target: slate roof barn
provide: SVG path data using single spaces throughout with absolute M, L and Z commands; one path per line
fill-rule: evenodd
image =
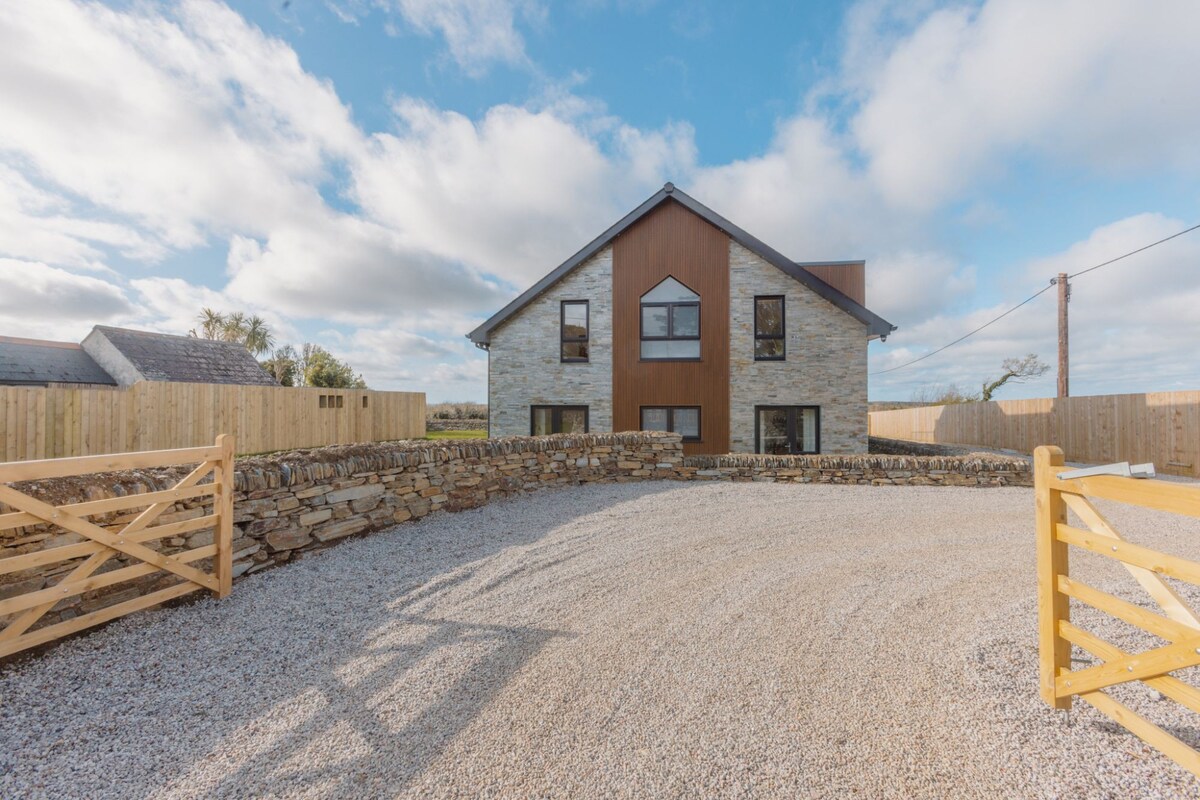
M 82 343 L 83 348 L 123 387 L 141 380 L 201 383 L 277 386 L 277 382 L 241 344 L 194 337 L 163 334 L 97 325 Z
M 33 386 L 44 386 L 58 384 L 96 385 L 115 386 L 117 382 L 95 362 L 84 350 L 81 345 L 74 343 L 0 336 L 0 385 Z

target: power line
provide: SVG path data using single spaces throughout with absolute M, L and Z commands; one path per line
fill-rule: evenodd
M 1053 280 L 1050 284 L 988 322 L 953 341 L 931 352 L 898 366 L 870 373 L 869 375 L 880 375 L 903 369 L 933 356 L 961 342 L 992 325 L 1035 299 L 1055 285 Z M 1109 260 L 1069 275 L 1069 279 L 1088 273 L 1159 245 L 1195 230 L 1200 229 L 1200 223 L 1154 242 Z
M 933 351 L 906 363 L 895 367 L 870 373 L 870 375 L 879 375 L 905 368 L 935 355 L 981 331 L 1030 302 L 1053 287 L 1053 284 L 1049 284 L 1038 292 L 976 329 L 949 343 Z
M 1073 278 L 1087 273 L 1116 262 L 1128 257 L 1136 254 L 1200 228 L 1200 224 L 1191 227 L 1160 240 L 1105 262 L 1096 265 L 1076 273 L 1069 275 L 1068 278 Z

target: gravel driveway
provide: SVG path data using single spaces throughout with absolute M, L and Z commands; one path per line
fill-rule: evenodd
M 1037 699 L 1032 490 L 654 483 L 592 486 L 537 494 L 376 534 L 238 583 L 231 598 L 143 614 L 0 670 L 0 797 L 704 797 L 1195 797 L 1200 787 L 1188 774 L 1080 702 L 1070 714 L 1046 710 Z M 1200 555 L 1200 528 L 1190 522 L 1119 508 L 1110 515 L 1136 541 L 1193 557 Z M 1200 733 L 1186 713 L 1136 687 L 1121 695 L 1195 745 Z M 1135 599 L 1136 587 L 1115 564 L 1079 557 L 1073 571 L 1096 585 Z M 1091 625 L 1091 629 L 1131 648 L 1142 639 L 1114 623 Z

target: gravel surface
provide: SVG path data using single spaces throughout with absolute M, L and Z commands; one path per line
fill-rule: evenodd
M 1197 796 L 1200 783 L 1082 702 L 1070 713 L 1047 710 L 1037 698 L 1032 490 L 650 482 L 549 491 L 455 515 L 445 514 L 343 545 L 239 583 L 231 598 L 142 614 L 0 670 L 0 797 L 98 798 L 273 797 L 1025 797 L 1104 798 Z M 1106 506 L 1115 523 L 1137 542 L 1197 558 L 1200 522 Z M 1132 686 L 1119 695 L 1194 745 L 1200 731 L 1180 707 Z M 1106 559 L 1079 556 L 1074 575 L 1139 601 L 1136 584 Z M 1120 624 L 1079 616 L 1084 626 L 1130 649 L 1147 642 Z

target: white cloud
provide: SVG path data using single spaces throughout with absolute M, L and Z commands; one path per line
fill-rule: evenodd
M 267 37 L 225 6 L 197 0 L 182 5 L 177 21 L 148 12 L 122 13 L 97 5 L 48 0 L 9 8 L 0 24 L 0 104 L 0 157 L 14 153 L 47 181 L 95 205 L 135 222 L 171 246 L 186 247 L 203 244 L 208 230 L 249 229 L 263 233 L 292 207 L 320 203 L 314 185 L 326 171 L 325 155 L 354 148 L 360 137 L 330 86 L 303 71 L 293 50 Z
M 530 66 L 523 38 L 516 28 L 517 17 L 537 23 L 545 18 L 546 11 L 541 5 L 531 0 L 392 0 L 381 0 L 381 4 L 395 9 L 412 28 L 425 35 L 442 35 L 452 58 L 469 75 L 481 77 L 492 63 L 502 63 L 514 66 Z
M 887 53 L 847 67 L 845 85 L 863 99 L 851 130 L 869 162 L 869 175 L 888 202 L 919 210 L 932 210 L 984 176 L 1003 170 L 1007 157 L 1033 154 L 1103 172 L 1200 166 L 1193 133 L 1200 128 L 1200 107 L 1180 97 L 1181 85 L 1171 77 L 1200 73 L 1200 48 L 1195 47 L 1194 32 L 1200 22 L 1200 5 L 1188 0 L 1174 0 L 1148 4 L 1083 0 L 993 0 L 979 5 L 956 5 L 932 11 L 899 35 L 881 33 L 870 22 L 895 27 L 894 5 L 882 13 L 875 3 L 853 19 L 847 53 Z
M 969 297 L 976 287 L 975 268 L 961 266 L 957 260 L 939 252 L 899 250 L 881 254 L 878 258 L 870 260 L 867 276 L 867 297 L 869 307 L 890 321 L 902 327 L 908 327 L 933 312 L 942 310 Z
M 476 272 L 414 246 L 396 231 L 349 215 L 321 215 L 308 222 L 276 226 L 264 243 L 238 236 L 230 242 L 228 295 L 245 303 L 266 302 L 292 315 L 336 320 L 353 323 L 367 319 L 378 321 L 400 313 L 412 314 L 428 308 L 468 310 L 497 305 L 506 294 Z
M 394 105 L 400 131 L 374 135 L 369 157 L 354 167 L 354 196 L 369 217 L 384 225 L 403 228 L 412 244 L 437 255 L 500 276 L 522 289 L 596 236 L 654 187 L 664 172 L 692 158 L 691 130 L 675 126 L 661 132 L 642 132 L 622 127 L 610 132 L 615 146 L 610 153 L 581 127 L 549 110 L 538 111 L 507 105 L 491 107 L 479 122 L 408 98 Z
M 858 257 L 875 241 L 886 241 L 894 224 L 875 196 L 871 186 L 853 166 L 825 120 L 802 115 L 781 124 L 766 155 L 700 170 L 692 182 L 695 196 L 726 217 L 738 222 L 754 235 L 796 260 L 848 259 Z
M 104 255 L 98 246 L 110 245 L 122 254 L 136 259 L 155 260 L 162 257 L 166 251 L 160 244 L 148 240 L 131 227 L 100 220 L 84 219 L 72 215 L 70 205 L 60 196 L 35 186 L 20 172 L 0 163 L 0 253 L 19 258 L 48 262 L 95 271 L 109 271 L 103 262 Z
M 92 324 L 116 321 L 135 312 L 135 308 L 121 288 L 105 280 L 89 275 L 81 275 L 41 263 L 0 257 L 0 323 L 5 334 L 31 338 L 48 338 L 58 340 L 70 340 L 90 329 Z

